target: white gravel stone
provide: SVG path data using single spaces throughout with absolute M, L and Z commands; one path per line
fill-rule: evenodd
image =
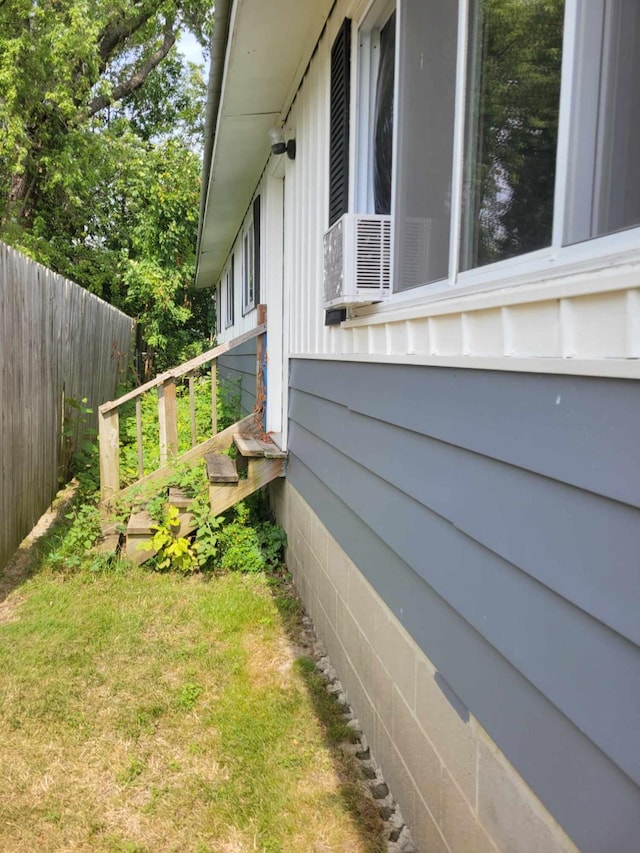
M 401 853 L 418 853 L 412 839 L 410 832 L 407 826 L 404 825 L 397 843 Z

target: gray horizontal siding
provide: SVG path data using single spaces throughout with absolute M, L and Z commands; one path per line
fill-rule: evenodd
M 497 383 L 494 372 L 390 365 L 374 365 L 340 362 L 332 371 L 330 362 L 308 362 L 309 370 L 292 372 L 293 386 L 336 402 L 360 413 L 550 477 L 640 508 L 640 454 L 638 450 L 638 426 L 640 422 L 640 384 L 622 380 L 530 374 L 502 373 Z M 335 370 L 340 372 L 341 382 L 335 383 Z
M 635 850 L 640 833 L 640 776 L 640 658 L 638 646 L 639 513 L 623 502 L 617 485 L 636 460 L 618 452 L 615 471 L 580 474 L 580 458 L 587 460 L 585 424 L 593 424 L 592 441 L 596 452 L 601 439 L 596 411 L 589 420 L 585 400 L 599 401 L 588 386 L 595 380 L 521 375 L 516 386 L 506 374 L 304 361 L 292 364 L 290 478 L 455 690 L 566 829 L 585 850 Z M 534 423 L 528 423 L 529 443 L 509 437 L 527 397 L 522 391 L 530 381 L 537 398 L 579 399 L 555 425 L 555 439 L 579 459 L 563 460 L 564 469 L 573 471 L 574 486 L 567 485 L 528 444 L 550 439 L 548 424 L 538 439 Z M 616 424 L 616 448 L 631 448 L 636 385 L 614 382 L 617 411 L 608 414 Z M 397 401 L 398 387 L 413 399 L 384 415 L 386 395 Z M 474 376 L 488 393 L 485 405 L 472 390 Z M 554 415 L 534 407 L 528 415 L 543 422 Z M 455 424 L 455 437 L 444 428 L 447 410 Z M 482 435 L 490 422 L 504 437 Z M 575 487 L 578 479 L 589 480 L 590 490 Z M 517 465 L 514 456 L 519 445 L 525 464 Z M 438 401 L 424 393 L 438 390 Z M 501 408 L 488 414 L 485 406 Z
M 246 415 L 254 410 L 256 401 L 256 340 L 252 339 L 221 356 L 218 361 L 218 374 L 221 381 L 221 392 L 230 397 L 240 392 L 240 407 L 242 415 Z

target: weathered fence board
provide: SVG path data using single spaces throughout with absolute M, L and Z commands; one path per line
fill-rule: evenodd
M 94 410 L 90 425 L 95 428 L 98 406 L 115 396 L 119 373 L 127 364 L 131 342 L 132 320 L 84 289 L 34 262 L 0 242 L 0 568 L 4 565 L 19 543 L 54 497 L 59 485 L 64 439 L 62 432 L 64 400 L 88 398 L 87 405 Z

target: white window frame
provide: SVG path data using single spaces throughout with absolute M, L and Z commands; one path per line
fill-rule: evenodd
M 575 120 L 578 87 L 577 78 L 585 69 L 577 69 L 579 0 L 565 0 L 565 9 L 553 223 L 551 245 L 543 249 L 464 271 L 460 270 L 460 253 L 466 98 L 466 73 L 470 0 L 458 0 L 458 33 L 450 238 L 449 277 L 443 280 L 392 293 L 386 301 L 350 310 L 353 317 L 391 313 L 411 305 L 428 303 L 450 296 L 459 296 L 539 281 L 583 275 L 590 270 L 640 261 L 640 225 L 573 244 L 564 244 L 571 212 L 570 164 L 574 145 L 579 144 L 571 125 Z M 362 213 L 371 211 L 371 153 L 370 130 L 373 114 L 371 42 L 366 36 L 396 8 L 398 39 L 401 30 L 402 0 L 374 0 L 366 5 L 359 4 L 354 13 L 351 114 L 356 132 L 352 136 L 350 157 L 352 162 L 349 210 Z M 397 123 L 394 123 L 394 175 L 397 152 Z M 392 195 L 391 216 L 395 216 L 395 191 Z M 395 83 L 397 88 L 399 53 L 397 49 Z
M 351 181 L 349 210 L 364 214 L 372 214 L 375 208 L 373 182 L 373 139 L 372 130 L 375 114 L 375 92 L 379 59 L 379 39 L 380 31 L 388 21 L 394 11 L 399 15 L 397 0 L 374 0 L 353 28 L 352 37 L 352 93 L 351 115 L 355 117 L 355 131 L 352 135 L 350 157 L 354 167 L 351 171 Z M 392 176 L 396 171 L 397 127 L 394 115 L 393 153 Z M 398 66 L 398 53 L 396 49 L 394 75 L 394 98 L 397 102 Z M 392 190 L 391 215 L 394 216 L 395 194 Z M 397 33 L 399 21 L 397 17 L 396 28 Z
M 242 311 L 243 317 L 255 308 L 255 244 L 254 237 L 253 216 L 250 216 L 247 221 L 242 231 L 241 248 L 242 292 Z
M 234 263 L 234 257 L 233 254 L 223 277 L 225 294 L 225 329 L 232 327 L 235 322 L 235 296 Z
M 222 285 L 219 281 L 215 288 L 214 298 L 215 302 L 215 329 L 216 335 L 220 335 L 222 331 Z

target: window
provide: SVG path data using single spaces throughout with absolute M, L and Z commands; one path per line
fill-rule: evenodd
M 640 158 L 637 153 L 640 127 L 640 4 L 635 0 L 584 0 L 579 4 L 577 29 L 581 36 L 577 46 L 574 72 L 576 95 L 573 114 L 568 182 L 569 200 L 564 242 L 572 243 L 611 233 L 640 224 Z
M 359 162 L 355 204 L 359 213 L 393 214 L 394 240 L 394 290 L 403 290 L 448 277 L 458 19 L 457 4 L 442 0 L 425 3 L 420 0 L 400 0 L 398 5 L 381 2 L 374 5 L 359 28 L 358 155 Z
M 374 210 L 376 214 L 390 215 L 392 193 L 395 74 L 396 14 L 395 10 L 377 33 L 378 59 L 375 80 L 375 91 L 372 136 L 372 159 Z
M 221 284 L 218 284 L 215 289 L 215 326 L 216 334 L 220 334 L 222 330 L 222 319 L 221 296 Z
M 397 155 L 396 201 L 394 215 L 395 246 L 395 290 L 403 290 L 447 278 L 449 266 L 455 103 L 458 16 L 457 5 L 449 0 L 433 0 L 427 4 L 420 0 L 410 0 L 400 4 Z
M 373 0 L 358 24 L 345 21 L 333 45 L 331 56 L 330 225 L 349 209 L 356 214 L 391 215 L 393 232 L 391 259 L 393 290 L 399 292 L 440 282 L 438 292 L 460 280 L 466 286 L 510 276 L 515 266 L 527 276 L 553 265 L 567 267 L 580 259 L 579 250 L 565 248 L 595 238 L 609 238 L 609 245 L 620 247 L 609 235 L 640 226 L 640 85 L 640 1 L 632 0 L 546 0 Z M 349 87 L 351 50 L 356 51 L 353 108 L 355 130 L 352 197 L 348 193 Z M 640 243 L 633 237 L 623 245 L 640 249 Z M 510 263 L 485 273 L 483 268 L 503 262 Z M 619 251 L 601 243 L 594 251 Z
M 243 234 L 242 247 L 243 298 L 243 315 L 247 313 L 255 307 L 254 266 L 254 236 L 252 222 Z
M 564 0 L 505 2 L 501 0 L 472 0 L 470 5 L 469 46 L 467 61 L 465 171 L 463 194 L 460 268 L 464 270 L 551 246 L 552 234 L 558 126 Z
M 247 314 L 259 303 L 260 297 L 260 198 L 258 195 L 253 203 L 252 214 L 246 226 L 242 240 L 242 249 L 243 315 Z
M 224 278 L 225 286 L 225 328 L 228 328 L 234 324 L 234 310 L 235 304 L 234 281 L 234 256 L 232 255 L 230 263 Z

